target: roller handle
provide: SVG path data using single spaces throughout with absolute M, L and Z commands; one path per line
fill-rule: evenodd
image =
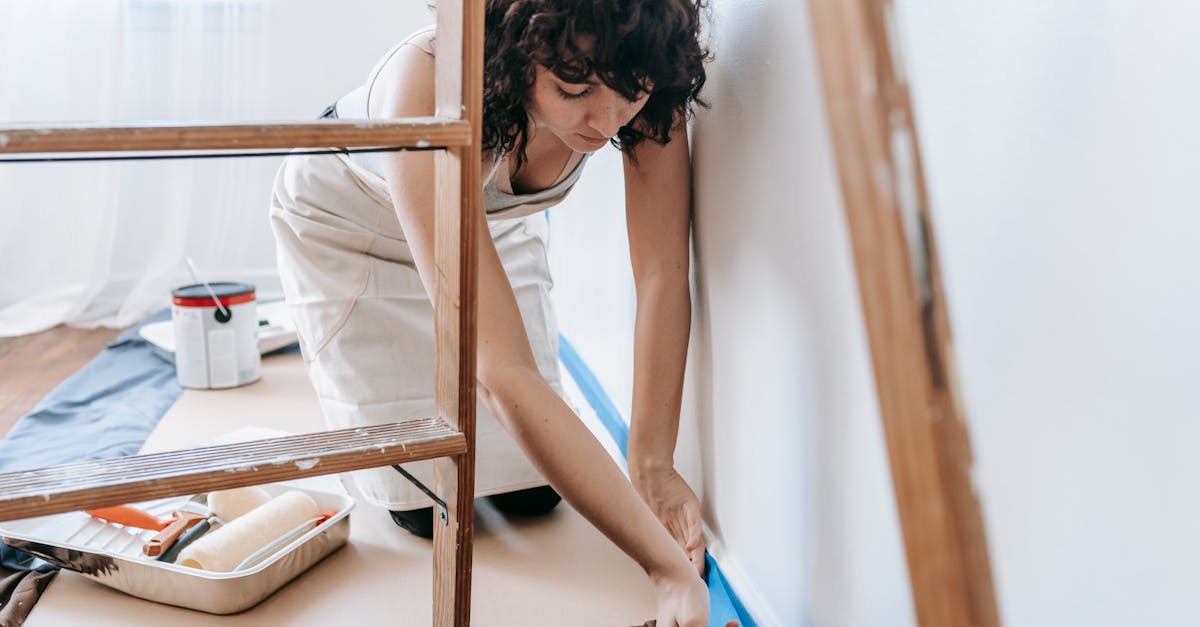
M 133 507 L 123 505 L 104 508 L 85 510 L 90 515 L 107 521 L 137 528 L 160 531 L 166 528 L 173 521 L 163 521 L 148 513 Z
M 157 560 L 167 563 L 175 563 L 182 550 L 209 531 L 212 527 L 215 517 L 211 517 L 201 521 L 181 535 L 170 547 L 157 557 Z
M 183 532 L 207 519 L 207 516 L 197 514 L 189 512 L 176 512 L 172 521 L 162 530 L 143 545 L 143 553 L 150 557 L 156 557 L 173 544 Z

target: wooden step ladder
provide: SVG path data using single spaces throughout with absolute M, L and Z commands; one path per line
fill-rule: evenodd
M 480 180 L 482 103 L 483 0 L 439 0 L 437 10 L 436 109 L 434 118 L 226 124 L 168 124 L 20 126 L 0 127 L 0 153 L 52 153 L 278 149 L 344 147 L 387 147 L 436 150 L 436 271 L 438 288 L 435 309 L 437 414 L 432 417 L 358 429 L 346 429 L 0 474 L 0 520 L 10 520 L 430 459 L 436 460 L 433 491 L 441 502 L 433 540 L 433 619 L 436 626 L 469 625 L 472 557 L 476 389 L 476 221 L 482 209 Z

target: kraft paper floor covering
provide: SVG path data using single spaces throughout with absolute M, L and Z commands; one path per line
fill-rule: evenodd
M 237 615 L 219 616 L 154 603 L 126 595 L 67 571 L 61 572 L 44 593 L 25 624 L 29 627 L 163 625 L 182 627 L 193 625 L 267 626 L 298 625 L 430 625 L 432 605 L 432 545 L 396 527 L 385 510 L 360 501 L 352 513 L 349 543 L 254 608 Z M 651 585 L 641 569 L 564 502 L 548 518 L 531 520 L 509 520 L 483 500 L 477 500 L 471 623 L 481 626 L 591 625 L 608 627 L 638 625 L 654 616 L 654 600 Z M 143 448 L 144 453 L 199 445 L 248 426 L 299 433 L 324 429 L 316 401 L 299 355 L 282 355 L 263 360 L 263 380 L 243 388 L 217 391 L 187 390 L 163 418 Z

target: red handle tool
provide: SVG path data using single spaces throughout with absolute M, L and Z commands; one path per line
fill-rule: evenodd
M 88 514 L 107 521 L 139 528 L 160 531 L 167 527 L 173 520 L 163 521 L 148 513 L 133 507 L 123 505 L 104 508 L 85 510 Z

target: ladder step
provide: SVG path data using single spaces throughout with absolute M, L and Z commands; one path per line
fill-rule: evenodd
M 96 123 L 67 123 L 51 125 L 14 125 L 0 128 L 0 153 L 133 152 L 189 150 L 225 150 L 313 148 L 330 147 L 379 147 L 440 148 L 469 145 L 471 138 L 470 122 L 459 119 L 426 117 L 389 120 L 341 120 L 253 123 L 179 123 L 157 122 L 119 125 Z
M 468 452 L 464 435 L 436 417 L 351 429 L 337 430 L 72 464 L 0 474 L 0 520 L 10 520 L 272 482 L 463 454 Z

